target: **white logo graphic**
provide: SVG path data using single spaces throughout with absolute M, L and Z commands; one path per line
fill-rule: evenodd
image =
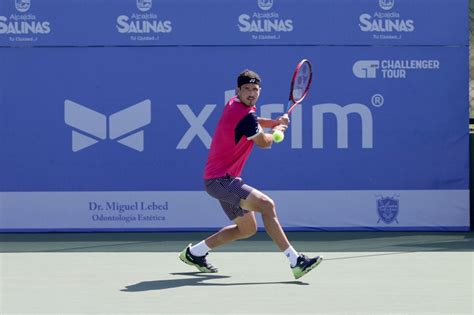
M 108 127 L 108 136 L 110 140 L 115 140 L 121 144 L 141 152 L 144 150 L 144 131 L 140 129 L 147 125 L 151 122 L 151 100 L 145 100 L 113 114 L 108 117 L 103 114 L 76 103 L 70 100 L 65 100 L 65 123 L 79 131 L 72 130 L 72 151 L 76 152 L 93 145 L 107 138 L 107 125 Z
M 395 0 L 378 0 L 379 7 L 383 10 L 378 10 L 378 12 L 369 13 L 367 12 L 360 14 L 359 19 L 359 27 L 362 32 L 372 33 L 372 39 L 391 40 L 400 40 L 404 35 L 415 31 L 415 21 L 410 18 L 406 18 L 398 12 L 392 10 L 395 4 Z
M 165 18 L 159 18 L 155 12 L 148 12 L 152 6 L 152 0 L 136 0 L 137 7 L 141 12 L 137 12 L 125 15 L 126 14 L 119 15 L 116 20 L 116 27 L 118 32 L 122 34 L 127 34 L 130 40 L 135 41 L 155 41 L 160 40 L 163 35 L 171 33 L 173 29 L 172 25 L 172 21 L 168 20 Z
M 187 149 L 192 141 L 197 135 L 203 143 L 209 150 L 212 138 L 204 126 L 205 123 L 212 113 L 216 106 L 215 104 L 207 104 L 196 117 L 190 107 L 186 104 L 178 104 L 177 106 L 178 108 L 189 124 L 190 126 L 189 128 L 177 145 L 177 149 Z
M 403 32 L 408 33 L 413 32 L 415 29 L 414 21 L 410 19 L 400 19 L 398 13 L 391 14 L 398 18 L 385 17 L 383 14 L 377 13 L 373 14 L 375 16 L 365 13 L 360 15 L 359 22 L 360 22 L 359 26 L 361 31 L 365 32 L 386 33 L 396 32 L 403 33 Z M 399 39 L 402 37 L 392 37 L 386 36 L 384 37 L 374 37 L 376 38 L 381 39 L 390 38 L 395 39 Z
M 348 128 L 348 114 L 355 113 L 360 116 L 362 125 L 362 148 L 373 148 L 373 120 L 371 112 L 366 105 L 357 103 L 349 104 L 343 107 L 336 104 L 326 103 L 328 104 L 320 104 L 313 107 L 313 148 L 323 148 L 323 114 L 331 114 L 336 117 L 337 125 L 337 148 L 348 148 L 348 137 L 349 133 Z
M 356 62 L 355 62 L 353 66 L 353 72 L 356 77 L 361 78 L 376 78 L 376 71 L 379 67 L 379 61 L 377 60 L 361 60 Z
M 260 8 L 261 9 L 266 11 L 271 9 L 273 5 L 273 0 L 258 0 L 258 5 Z
M 380 107 L 384 105 L 385 100 L 383 96 L 384 95 L 378 94 L 374 94 L 371 98 L 371 104 L 376 107 Z
M 412 71 L 419 70 L 438 70 L 440 67 L 440 60 L 425 60 L 360 60 L 355 62 L 353 66 L 353 72 L 356 77 L 364 79 L 369 78 L 376 78 L 377 76 L 378 68 L 383 78 L 386 79 L 403 79 L 407 78 L 407 74 Z
M 11 42 L 36 42 L 42 37 L 34 35 L 45 35 L 51 33 L 51 26 L 49 21 L 42 21 L 34 14 L 30 13 L 26 13 L 30 8 L 30 0 L 14 0 L 16 10 L 21 13 L 11 14 L 7 16 L 0 15 L 0 34 L 17 35 L 15 36 L 8 36 L 8 40 Z
M 16 10 L 23 13 L 28 11 L 29 10 L 31 5 L 30 0 L 15 0 L 15 6 Z
M 251 38 L 254 40 L 280 40 L 284 33 L 288 34 L 294 31 L 294 23 L 293 19 L 282 16 L 279 12 L 269 11 L 273 6 L 273 0 L 258 0 L 258 7 L 265 12 L 259 10 L 252 12 L 247 12 L 239 15 L 237 25 L 240 32 L 245 33 L 250 33 Z
M 303 148 L 303 115 L 302 108 L 312 108 L 312 149 L 323 149 L 324 130 L 323 125 L 324 116 L 332 115 L 336 118 L 337 126 L 336 130 L 337 134 L 337 149 L 346 149 L 350 146 L 348 145 L 350 124 L 357 123 L 354 119 L 349 120 L 349 115 L 359 114 L 361 126 L 362 149 L 373 149 L 373 116 L 368 106 L 360 103 L 354 103 L 343 106 L 332 103 L 298 106 L 292 113 L 292 125 L 291 132 L 288 136 L 290 144 L 292 149 L 299 149 Z M 179 110 L 189 124 L 189 128 L 177 145 L 176 149 L 186 150 L 195 138 L 199 139 L 208 150 L 212 140 L 208 131 L 205 127 L 205 124 L 217 106 L 216 104 L 208 104 L 203 107 L 200 112 L 196 115 L 188 104 L 177 104 Z M 265 104 L 259 106 L 260 110 L 260 116 L 267 117 L 277 114 L 281 115 L 284 111 L 284 104 Z M 378 108 L 383 105 L 383 97 L 379 94 L 372 96 L 372 102 L 376 102 Z M 226 104 L 235 94 L 235 90 L 227 90 L 224 95 Z
M 395 1 L 396 0 L 379 0 L 379 6 L 384 10 L 390 10 L 394 7 Z
M 150 10 L 152 6 L 152 0 L 136 0 L 136 3 L 137 7 L 140 11 L 145 12 Z

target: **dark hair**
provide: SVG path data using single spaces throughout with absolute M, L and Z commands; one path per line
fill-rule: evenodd
M 259 75 L 255 72 L 248 69 L 246 69 L 240 73 L 237 79 L 237 85 L 239 88 L 243 85 L 249 83 L 260 85 L 261 85 L 261 80 Z

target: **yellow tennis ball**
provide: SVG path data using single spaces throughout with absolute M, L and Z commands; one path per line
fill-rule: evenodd
M 278 143 L 284 140 L 284 133 L 282 131 L 278 130 L 274 130 L 273 133 L 273 141 L 276 143 Z

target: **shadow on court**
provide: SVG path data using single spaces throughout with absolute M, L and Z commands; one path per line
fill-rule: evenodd
M 191 276 L 188 278 L 172 279 L 148 281 L 144 281 L 139 283 L 127 286 L 119 291 L 128 292 L 137 292 L 155 290 L 162 290 L 190 286 L 220 286 L 224 287 L 235 286 L 264 285 L 284 284 L 297 285 L 308 285 L 308 283 L 297 281 L 266 282 L 254 282 L 232 283 L 210 283 L 204 281 L 212 280 L 225 279 L 230 278 L 230 276 L 218 275 L 196 272 L 187 272 L 185 273 L 171 273 L 171 275 L 178 276 Z

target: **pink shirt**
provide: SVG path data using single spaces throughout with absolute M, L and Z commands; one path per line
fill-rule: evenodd
M 204 179 L 209 179 L 221 177 L 228 175 L 239 177 L 250 154 L 254 144 L 251 139 L 259 134 L 262 130 L 257 119 L 255 106 L 250 107 L 243 104 L 235 95 L 225 106 L 222 115 L 218 123 L 212 140 L 209 154 L 204 173 Z

